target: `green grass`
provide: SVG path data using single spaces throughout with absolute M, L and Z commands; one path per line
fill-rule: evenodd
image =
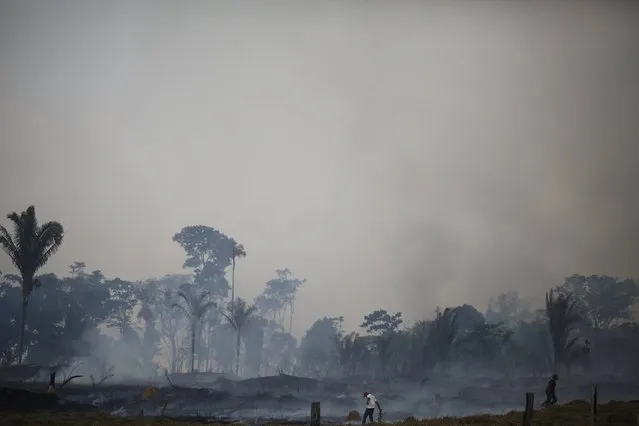
M 167 419 L 147 418 L 126 418 L 110 416 L 105 414 L 93 414 L 61 413 L 57 414 L 35 413 L 1 413 L 0 418 L 0 424 L 8 426 L 25 426 L 29 425 L 56 426 L 109 426 L 178 425 L 182 426 L 201 425 L 201 423 L 171 421 Z M 590 405 L 584 401 L 574 401 L 564 405 L 535 410 L 533 417 L 532 425 L 539 426 L 585 426 L 590 424 Z M 512 412 L 501 416 L 489 415 L 482 415 L 459 418 L 445 418 L 433 420 L 424 420 L 408 419 L 399 424 L 406 426 L 481 425 L 521 425 L 522 417 L 522 412 Z M 612 402 L 600 405 L 597 425 L 638 425 L 637 420 L 639 413 L 639 401 L 634 402 Z

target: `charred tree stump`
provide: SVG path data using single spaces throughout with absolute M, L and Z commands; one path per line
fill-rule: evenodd
M 310 422 L 311 426 L 319 426 L 321 421 L 320 410 L 320 402 L 312 402 L 311 407 L 311 420 Z
M 596 384 L 592 386 L 591 393 L 591 421 L 594 425 L 597 421 L 598 401 L 598 387 Z
M 525 409 L 523 415 L 523 423 L 522 421 L 523 426 L 530 426 L 531 424 L 532 419 L 533 415 L 534 399 L 534 393 L 530 392 L 526 392 L 526 400 Z

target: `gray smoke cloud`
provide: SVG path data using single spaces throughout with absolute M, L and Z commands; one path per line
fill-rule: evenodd
M 67 229 L 66 243 L 47 268 L 61 274 L 76 259 L 108 274 L 134 279 L 179 271 L 184 257 L 170 237 L 185 224 L 212 224 L 245 244 L 249 254 L 238 266 L 238 290 L 243 297 L 257 294 L 276 268 L 286 267 L 309 282 L 299 291 L 297 335 L 321 315 L 344 315 L 350 328 L 375 307 L 402 311 L 414 320 L 431 314 L 436 305 L 472 303 L 483 309 L 491 295 L 513 289 L 540 300 L 546 290 L 574 272 L 638 276 L 638 202 L 635 194 L 639 99 L 639 8 L 630 2 L 447 2 L 179 2 L 2 2 L 0 8 L 0 127 L 3 131 L 0 164 L 0 214 L 35 205 L 40 218 L 61 220 Z M 10 268 L 2 256 L 0 270 Z

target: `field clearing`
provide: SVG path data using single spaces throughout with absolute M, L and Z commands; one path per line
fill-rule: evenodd
M 173 420 L 167 418 L 147 417 L 134 418 L 113 416 L 95 413 L 28 413 L 10 412 L 2 414 L 2 424 L 9 426 L 25 426 L 29 425 L 56 426 L 112 426 L 175 425 L 183 426 L 209 424 L 213 425 L 222 423 L 193 418 L 189 421 Z M 582 426 L 590 424 L 590 405 L 585 401 L 573 401 L 564 405 L 536 410 L 533 417 L 532 425 L 541 426 Z M 384 423 L 408 426 L 415 425 L 431 426 L 446 425 L 520 425 L 522 421 L 522 412 L 512 412 L 501 416 L 487 415 L 481 415 L 457 418 L 447 418 L 424 420 L 419 420 L 411 418 L 399 423 Z M 639 407 L 639 401 L 625 402 L 618 402 L 614 401 L 599 406 L 598 411 L 597 425 L 638 425 Z M 288 423 L 276 423 L 283 426 Z M 358 424 L 358 422 L 343 424 Z

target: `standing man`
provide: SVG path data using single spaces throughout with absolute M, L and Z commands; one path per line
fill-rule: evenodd
M 545 406 L 549 405 L 553 405 L 557 402 L 556 389 L 556 383 L 558 379 L 558 375 L 554 373 L 545 390 L 546 396 L 546 401 L 541 405 Z
M 366 400 L 366 408 L 362 420 L 362 424 L 366 424 L 367 417 L 370 418 L 370 423 L 374 423 L 373 415 L 376 406 L 379 410 L 380 415 L 382 412 L 381 406 L 379 404 L 374 395 L 373 395 L 368 392 L 364 392 L 363 396 Z

